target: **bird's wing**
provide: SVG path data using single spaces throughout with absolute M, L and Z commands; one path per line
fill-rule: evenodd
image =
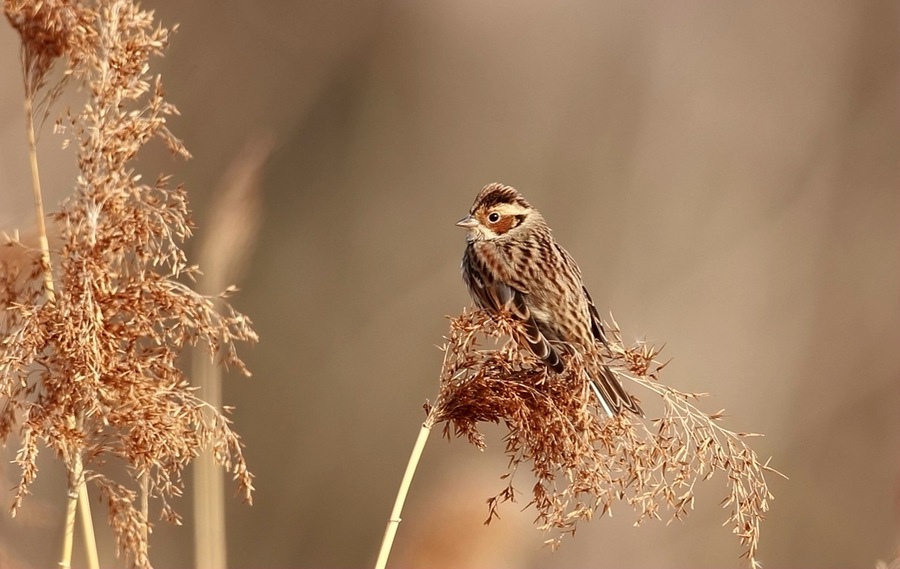
M 609 343 L 607 338 L 602 320 L 594 303 L 587 289 L 583 286 L 583 290 L 584 296 L 587 301 L 591 320 L 591 328 L 593 336 L 598 340 L 608 347 Z
M 497 312 L 505 312 L 524 324 L 522 336 L 516 340 L 526 346 L 536 356 L 544 361 L 558 373 L 564 371 L 564 365 L 558 353 L 552 346 L 540 329 L 526 303 L 527 293 L 491 277 L 484 268 L 475 266 L 476 259 L 469 257 L 471 251 L 467 249 L 462 265 L 463 277 L 476 304 L 481 308 Z
M 644 414 L 635 398 L 626 391 L 619 380 L 608 366 L 601 362 L 599 377 L 592 378 L 596 393 L 600 397 L 611 407 L 614 413 L 624 408 L 643 418 Z M 609 342 L 605 332 L 604 326 L 594 303 L 587 289 L 583 287 L 584 295 L 587 301 L 591 320 L 591 328 L 593 336 L 602 343 L 605 347 L 609 348 Z
M 557 373 L 564 371 L 565 367 L 557 351 L 549 342 L 525 302 L 525 294 L 513 289 L 512 304 L 514 308 L 511 312 L 518 319 L 524 323 L 524 330 L 521 339 L 533 354 L 542 360 Z

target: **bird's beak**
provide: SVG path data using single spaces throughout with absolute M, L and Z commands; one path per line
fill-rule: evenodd
M 478 221 L 470 215 L 469 215 L 456 223 L 457 226 L 467 228 L 472 228 L 478 225 Z

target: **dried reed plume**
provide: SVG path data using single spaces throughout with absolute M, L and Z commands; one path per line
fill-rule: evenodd
M 248 319 L 214 297 L 201 295 L 188 286 L 199 270 L 188 264 L 180 244 L 192 234 L 185 190 L 169 187 L 166 175 L 147 185 L 130 164 L 144 144 L 156 137 L 178 155 L 190 156 L 165 123 L 177 110 L 165 100 L 160 78 L 149 74 L 149 59 L 165 50 L 170 32 L 154 23 L 153 14 L 125 0 L 5 1 L 5 14 L 22 38 L 27 124 L 42 247 L 25 267 L 0 267 L 0 442 L 17 432 L 22 443 L 14 461 L 22 470 L 12 506 L 13 516 L 20 509 L 37 474 L 36 458 L 42 445 L 52 450 L 69 471 L 67 534 L 61 565 L 69 567 L 75 499 L 90 482 L 103 497 L 119 548 L 135 567 L 149 567 L 148 538 L 151 528 L 149 500 L 157 500 L 164 520 L 180 521 L 168 500 L 182 493 L 184 467 L 206 448 L 233 475 L 246 501 L 251 499 L 252 479 L 242 455 L 241 441 L 223 414 L 200 399 L 179 367 L 179 356 L 187 345 L 203 345 L 210 356 L 249 375 L 235 351 L 235 342 L 257 340 Z M 46 76 L 58 59 L 65 65 L 64 78 L 76 78 L 89 98 L 79 112 L 69 112 L 65 123 L 77 147 L 78 174 L 72 194 L 53 217 L 61 235 L 61 248 L 52 260 L 46 243 L 33 132 L 34 97 L 43 89 L 51 98 L 57 87 L 46 88 Z M 106 463 L 125 464 L 129 478 L 115 481 L 99 470 Z
M 645 344 L 625 348 L 617 324 L 609 327 L 611 346 L 607 359 L 615 373 L 629 385 L 639 385 L 652 396 L 641 403 L 646 410 L 661 406 L 661 417 L 650 421 L 652 427 L 627 413 L 608 418 L 597 406 L 583 361 L 577 354 L 570 357 L 565 373 L 554 374 L 528 350 L 511 340 L 519 323 L 475 310 L 451 319 L 450 333 L 445 344 L 440 389 L 436 402 L 426 406 L 428 415 L 422 432 L 442 422 L 444 437 L 461 436 L 480 449 L 486 448 L 484 438 L 477 425 L 481 422 L 503 423 L 507 428 L 505 451 L 509 459 L 505 489 L 488 499 L 487 524 L 494 520 L 502 503 L 515 500 L 514 476 L 521 466 L 528 465 L 535 481 L 529 505 L 537 511 L 537 527 L 551 535 L 546 543 L 556 549 L 564 536 L 574 534 L 580 522 L 609 513 L 619 500 L 635 509 L 638 524 L 649 518 L 661 519 L 663 509 L 671 519 L 682 519 L 694 507 L 694 485 L 720 471 L 726 479 L 727 493 L 722 505 L 731 511 L 725 524 L 731 524 L 752 567 L 756 568 L 761 522 L 772 498 L 764 473 L 777 472 L 762 462 L 743 440 L 752 434 L 731 432 L 718 424 L 724 413 L 705 414 L 695 404 L 702 394 L 682 393 L 658 381 L 663 365 L 656 360 L 660 351 Z M 399 521 L 399 510 L 395 508 L 392 520 Z

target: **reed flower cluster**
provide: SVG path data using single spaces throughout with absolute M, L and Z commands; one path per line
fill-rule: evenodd
M 162 519 L 180 521 L 169 500 L 182 493 L 184 468 L 206 448 L 232 474 L 245 500 L 250 502 L 253 486 L 239 440 L 222 411 L 206 404 L 181 371 L 183 349 L 198 345 L 223 364 L 249 375 L 235 350 L 235 343 L 256 341 L 250 321 L 220 299 L 199 294 L 191 285 L 199 268 L 189 265 L 181 246 L 192 230 L 185 189 L 171 186 L 164 174 L 147 184 L 132 164 L 142 147 L 153 139 L 161 140 L 175 155 L 190 156 L 167 126 L 167 119 L 178 112 L 166 99 L 162 81 L 148 71 L 151 57 L 163 54 L 170 31 L 154 22 L 154 14 L 126 0 L 6 0 L 5 16 L 21 36 L 27 119 L 31 128 L 36 108 L 46 109 L 64 83 L 76 81 L 87 98 L 81 109 L 70 110 L 56 124 L 76 150 L 78 173 L 71 194 L 52 217 L 61 240 L 53 254 L 40 230 L 44 246 L 23 256 L 28 262 L 0 267 L 0 443 L 16 434 L 21 442 L 14 462 L 22 469 L 12 506 L 13 516 L 23 505 L 38 472 L 36 460 L 42 447 L 53 451 L 68 471 L 70 505 L 86 484 L 100 491 L 121 550 L 136 567 L 149 567 L 148 536 L 159 513 L 150 514 L 149 503 L 159 504 Z M 120 480 L 105 474 L 106 463 L 124 465 L 128 476 Z M 56 64 L 62 68 L 62 79 L 47 80 Z M 36 183 L 39 229 L 44 222 Z M 27 248 L 14 238 L 6 246 Z M 36 157 L 32 154 L 34 177 L 37 181 Z
M 627 413 L 610 418 L 599 409 L 590 388 L 584 363 L 576 354 L 570 357 L 565 373 L 554 374 L 528 350 L 514 342 L 516 322 L 475 310 L 451 319 L 450 332 L 446 342 L 439 395 L 433 405 L 426 405 L 431 425 L 443 424 L 443 435 L 463 437 L 481 450 L 486 445 L 478 423 L 490 422 L 506 425 L 505 451 L 509 459 L 508 470 L 502 476 L 507 485 L 496 495 L 489 498 L 487 524 L 494 520 L 502 503 L 516 500 L 515 477 L 521 468 L 529 468 L 533 482 L 529 505 L 536 510 L 538 528 L 550 534 L 547 544 L 556 548 L 564 536 L 574 534 L 580 523 L 611 512 L 617 502 L 623 502 L 636 512 L 638 524 L 648 519 L 681 519 L 693 509 L 695 484 L 720 473 L 727 483 L 723 505 L 731 511 L 725 524 L 731 524 L 743 547 L 743 554 L 755 568 L 761 522 L 772 498 L 764 474 L 774 472 L 745 442 L 751 434 L 733 432 L 721 427 L 722 411 L 708 415 L 696 405 L 702 394 L 682 393 L 658 380 L 665 364 L 658 361 L 659 350 L 645 344 L 625 347 L 617 324 L 608 328 L 612 342 L 606 361 L 651 415 L 658 411 L 658 417 L 646 422 Z

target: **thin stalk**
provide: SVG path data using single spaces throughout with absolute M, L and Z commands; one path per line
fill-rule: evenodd
M 376 563 L 375 569 L 385 569 L 398 528 L 401 518 L 402 509 L 414 475 L 429 435 L 434 424 L 434 415 L 432 411 L 427 417 L 420 430 L 411 454 L 389 519 Z
M 25 91 L 24 104 L 29 161 L 31 176 L 43 276 L 48 302 L 52 303 L 56 301 L 49 245 L 49 240 L 46 225 L 37 153 L 37 146 L 34 122 L 34 84 L 28 77 L 29 64 L 27 55 L 23 48 L 22 59 L 23 81 Z M 75 457 L 75 464 L 71 472 L 67 498 L 65 529 L 60 566 L 65 569 L 70 568 L 73 543 L 76 511 L 80 504 L 81 518 L 84 527 L 85 547 L 87 553 L 89 568 L 94 569 L 99 568 L 99 564 L 87 489 L 84 483 L 83 465 L 80 450 Z M 70 424 L 74 428 L 77 422 L 75 417 L 70 417 Z
M 217 569 L 226 567 L 227 559 L 224 501 L 224 472 L 216 463 L 212 452 L 204 452 L 194 460 L 194 504 L 195 518 L 194 529 L 195 569 Z M 222 404 L 221 375 L 218 368 L 212 365 L 207 354 L 201 350 L 194 349 L 193 377 L 209 405 L 217 410 Z
M 83 486 L 83 467 L 80 452 L 76 452 L 73 467 L 69 474 L 69 479 L 67 497 L 67 505 L 64 536 L 63 537 L 63 548 L 59 565 L 61 569 L 71 569 L 72 552 L 74 539 L 74 532 L 76 513 L 79 495 L 79 488 Z
M 224 172 L 209 214 L 205 236 L 198 249 L 199 265 L 204 267 L 204 273 L 198 281 L 198 290 L 208 295 L 217 295 L 231 283 L 239 279 L 247 264 L 261 221 L 261 193 L 263 169 L 272 149 L 272 140 L 268 135 L 260 134 L 250 139 Z M 194 549 L 195 569 L 219 569 L 227 567 L 227 548 L 225 498 L 225 471 L 217 461 L 211 448 L 197 456 L 193 462 L 194 490 L 193 496 L 194 518 Z M 210 419 L 223 407 L 222 368 L 214 363 L 206 350 L 195 348 L 193 352 L 192 377 L 198 392 L 206 400 Z M 221 301 L 216 300 L 216 306 L 223 308 Z
M 34 94 L 31 89 L 30 82 L 26 76 L 24 81 L 26 90 L 25 99 L 26 130 L 28 142 L 28 150 L 36 217 L 41 254 L 44 281 L 49 302 L 55 302 L 55 290 L 52 275 L 48 236 L 46 227 L 37 155 L 36 138 L 34 126 L 34 115 L 33 100 Z M 23 70 L 27 69 L 25 60 L 23 58 Z
M 142 535 L 142 539 L 145 544 L 148 543 L 149 529 L 149 471 L 145 470 L 142 474 L 140 480 L 141 489 L 140 500 L 141 514 L 143 518 Z
M 93 527 L 91 508 L 86 484 L 83 482 L 79 485 L 78 496 L 78 503 L 82 529 L 83 527 L 83 538 L 89 569 L 100 569 L 99 559 L 98 554 L 95 535 Z

